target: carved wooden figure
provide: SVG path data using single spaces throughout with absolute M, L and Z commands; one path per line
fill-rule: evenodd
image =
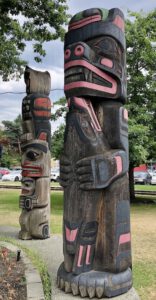
M 22 106 L 22 119 L 23 133 L 21 138 L 22 158 L 22 191 L 20 197 L 20 206 L 22 210 L 19 221 L 21 226 L 21 230 L 19 233 L 19 238 L 26 239 L 38 238 L 43 239 L 48 238 L 50 234 L 49 229 L 50 205 L 50 172 L 51 160 L 50 151 L 51 129 L 50 121 L 51 113 L 51 102 L 48 96 L 50 92 L 51 85 L 50 74 L 47 72 L 40 72 L 26 67 L 25 74 L 25 79 L 27 96 L 23 99 Z
M 128 174 L 128 143 L 127 112 L 123 105 L 126 100 L 126 74 L 125 53 L 124 18 L 122 12 L 118 9 L 107 10 L 95 8 L 86 10 L 74 16 L 69 23 L 69 29 L 65 38 L 65 92 L 68 100 L 69 110 L 67 117 L 63 153 L 60 166 L 61 174 L 61 183 L 64 188 L 63 244 L 64 260 L 58 271 L 58 286 L 66 292 L 71 292 L 75 295 L 79 294 L 83 297 L 87 296 L 100 298 L 105 296 L 112 297 L 126 292 L 132 287 L 131 256 L 130 220 Z

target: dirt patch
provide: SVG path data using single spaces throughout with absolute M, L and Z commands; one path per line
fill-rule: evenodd
M 16 253 L 9 250 L 5 247 L 0 247 L 0 300 L 15 300 L 19 299 L 22 300 L 26 300 L 27 298 L 26 286 L 25 273 L 25 266 L 22 260 L 17 261 L 17 255 Z

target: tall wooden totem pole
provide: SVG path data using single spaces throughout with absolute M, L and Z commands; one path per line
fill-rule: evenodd
M 60 166 L 61 174 L 61 181 L 64 191 L 63 243 L 64 261 L 58 269 L 58 286 L 66 292 L 72 292 L 74 296 L 79 294 L 83 297 L 89 296 L 91 298 L 112 297 L 126 292 L 132 287 L 131 256 L 130 215 L 128 173 L 129 160 L 128 155 L 128 142 L 127 111 L 124 106 L 126 99 L 126 77 L 124 19 L 122 12 L 117 8 L 109 10 L 94 8 L 76 14 L 69 23 L 69 29 L 65 38 L 65 93 L 68 100 L 69 110 L 67 117 L 63 153 Z
M 25 75 L 25 79 L 27 96 L 23 99 L 22 106 L 22 117 L 23 133 L 21 138 L 22 158 L 22 190 L 20 198 L 20 206 L 22 210 L 20 217 L 21 230 L 19 233 L 19 238 L 24 239 L 28 239 L 37 238 L 44 239 L 49 237 L 50 198 L 50 164 L 51 166 L 50 155 L 51 125 L 50 126 L 51 106 L 51 102 L 48 96 L 50 92 L 51 84 L 50 74 L 47 72 L 38 72 L 26 66 Z

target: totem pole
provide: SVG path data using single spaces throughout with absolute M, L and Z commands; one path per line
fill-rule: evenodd
M 69 110 L 67 115 L 64 142 L 64 149 L 60 163 L 61 183 L 64 188 L 63 244 L 64 261 L 59 268 L 57 281 L 60 288 L 75 295 L 79 294 L 83 297 L 89 296 L 91 298 L 111 297 L 119 295 L 128 291 L 132 285 L 131 258 L 130 223 L 129 187 L 128 180 L 128 143 L 127 112 L 123 105 L 126 100 L 126 77 L 124 19 L 122 12 L 117 8 L 109 10 L 94 8 L 83 11 L 77 14 L 71 19 L 65 39 L 65 93 L 68 100 Z
M 50 198 L 50 169 L 51 161 L 50 150 L 51 128 L 50 122 L 51 112 L 51 102 L 48 96 L 50 92 L 51 84 L 50 74 L 47 72 L 40 72 L 26 67 L 25 74 L 25 79 L 27 96 L 23 99 L 22 106 L 22 121 L 23 133 L 21 137 L 22 161 L 22 191 L 20 197 L 20 207 L 22 210 L 19 221 L 21 226 L 21 230 L 19 233 L 19 238 L 24 239 L 29 239 L 36 238 L 45 239 L 49 237 Z

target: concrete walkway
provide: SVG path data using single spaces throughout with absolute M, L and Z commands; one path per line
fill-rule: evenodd
M 82 298 L 78 296 L 74 296 L 71 294 L 66 294 L 62 291 L 57 288 L 56 283 L 57 270 L 63 260 L 62 245 L 63 247 L 62 241 L 62 237 L 63 236 L 54 234 L 49 239 L 43 240 L 31 240 L 23 241 L 18 239 L 18 236 L 19 228 L 14 227 L 0 226 L 0 236 L 4 236 L 15 239 L 20 243 L 28 248 L 29 248 L 37 252 L 42 258 L 47 266 L 49 274 L 51 278 L 52 282 L 52 300 L 78 300 L 82 299 Z M 133 287 L 129 292 L 123 295 L 116 297 L 111 298 L 114 300 L 138 300 L 140 299 L 137 294 Z M 107 299 L 108 300 L 108 298 L 104 298 L 102 299 Z M 89 298 L 85 298 L 86 300 Z M 36 300 L 38 300 L 37 297 Z

